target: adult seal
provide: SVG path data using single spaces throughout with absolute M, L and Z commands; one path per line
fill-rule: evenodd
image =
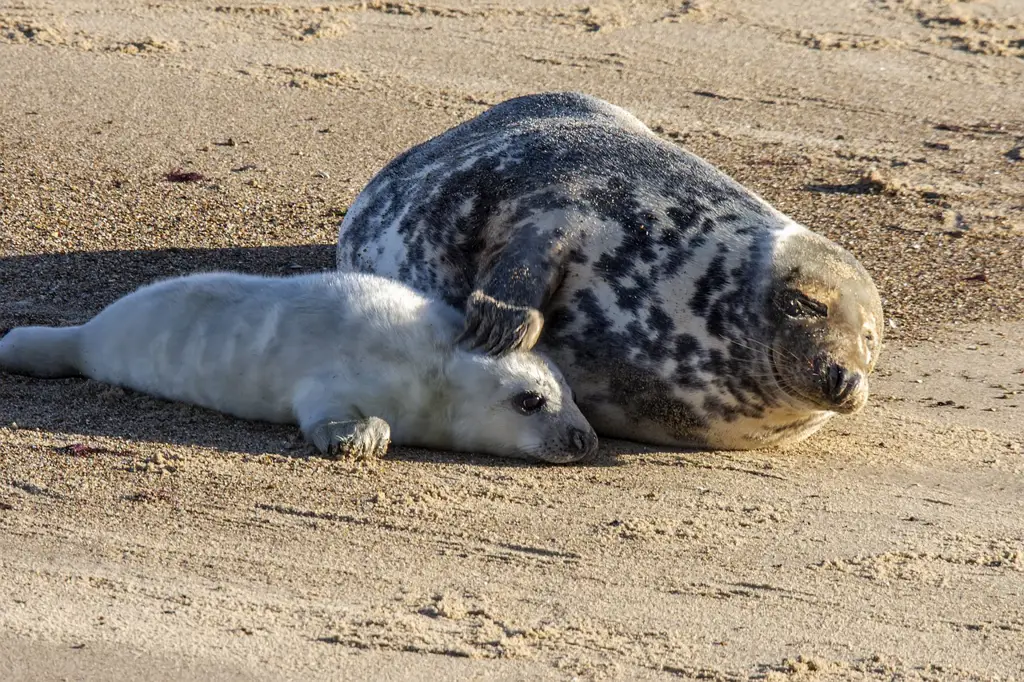
M 338 268 L 382 274 L 441 297 L 466 311 L 465 341 L 498 354 L 539 344 L 564 371 L 584 413 L 601 435 L 679 446 L 745 449 L 795 441 L 815 432 L 834 414 L 854 412 L 865 404 L 882 337 L 882 306 L 874 283 L 854 257 L 834 243 L 806 229 L 703 160 L 663 140 L 627 111 L 601 100 L 576 93 L 553 93 L 514 98 L 398 156 L 373 178 L 351 206 L 339 229 Z
M 119 299 L 80 327 L 17 327 L 0 340 L 0 369 L 43 377 L 82 375 L 167 399 L 188 402 L 244 418 L 298 424 L 306 438 L 322 452 L 364 457 L 383 455 L 390 443 L 502 455 L 559 463 L 578 460 L 595 450 L 598 438 L 573 401 L 571 391 L 555 365 L 537 353 L 520 351 L 494 357 L 459 349 L 453 342 L 463 326 L 463 315 L 446 304 L 379 277 L 357 274 L 322 274 L 277 278 L 229 273 L 210 273 L 160 281 Z

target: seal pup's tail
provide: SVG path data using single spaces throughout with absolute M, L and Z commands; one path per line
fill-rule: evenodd
M 14 328 L 0 339 L 0 368 L 8 372 L 46 378 L 53 378 L 80 375 L 80 326 L 59 328 L 36 326 Z

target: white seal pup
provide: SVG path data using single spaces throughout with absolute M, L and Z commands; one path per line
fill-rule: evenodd
M 165 280 L 146 286 L 118 300 L 83 325 L 72 327 L 19 327 L 0 339 L 0 369 L 42 377 L 82 375 L 167 399 L 188 402 L 247 419 L 298 424 L 305 437 L 324 453 L 340 452 L 359 457 L 382 455 L 391 443 L 501 455 L 559 463 L 579 460 L 597 449 L 597 437 L 572 399 L 571 391 L 558 369 L 540 354 L 519 351 L 496 358 L 458 348 L 454 341 L 463 325 L 463 315 L 448 305 L 420 294 L 399 283 L 370 275 L 329 273 L 288 277 L 265 277 L 232 273 L 208 273 Z
M 512 99 L 398 156 L 373 178 L 351 206 L 339 228 L 338 268 L 392 277 L 466 310 L 465 340 L 495 354 L 537 345 L 554 359 L 577 394 L 580 407 L 600 434 L 659 444 L 744 449 L 794 441 L 810 435 L 835 414 L 855 411 L 866 403 L 869 375 L 878 358 L 883 324 L 881 301 L 871 277 L 849 252 L 800 225 L 702 159 L 662 139 L 625 110 L 596 98 L 574 93 L 547 93 Z

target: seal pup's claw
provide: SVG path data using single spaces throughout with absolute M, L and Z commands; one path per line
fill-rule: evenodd
M 464 330 L 455 342 L 464 343 L 471 349 L 479 349 L 490 355 L 502 355 L 514 351 L 529 351 L 536 345 L 542 332 L 544 321 L 541 312 L 534 308 L 504 303 L 478 290 L 473 292 L 467 300 L 465 314 L 466 318 Z
M 324 454 L 355 459 L 375 459 L 385 456 L 390 442 L 390 427 L 386 421 L 377 417 L 369 417 L 361 420 L 341 421 L 324 421 L 314 427 L 311 432 L 311 439 L 316 448 Z

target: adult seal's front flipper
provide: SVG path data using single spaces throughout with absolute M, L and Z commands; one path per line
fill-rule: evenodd
M 533 308 L 504 303 L 478 290 L 472 293 L 466 303 L 466 321 L 464 329 L 458 338 L 459 343 L 470 349 L 478 349 L 490 355 L 502 355 L 509 352 L 531 350 L 539 340 L 543 327 L 544 320 L 539 310 Z
M 544 317 L 541 311 L 546 306 L 564 278 L 565 257 L 569 250 L 564 212 L 547 213 L 542 205 L 532 206 L 525 199 L 521 208 L 528 214 L 513 224 L 493 227 L 495 231 L 513 235 L 498 248 L 483 254 L 477 267 L 477 285 L 465 302 L 466 323 L 458 341 L 470 348 L 479 349 L 491 355 L 502 355 L 509 352 L 530 350 L 539 342 L 544 326 Z M 538 224 L 548 222 L 543 231 L 538 230 Z

